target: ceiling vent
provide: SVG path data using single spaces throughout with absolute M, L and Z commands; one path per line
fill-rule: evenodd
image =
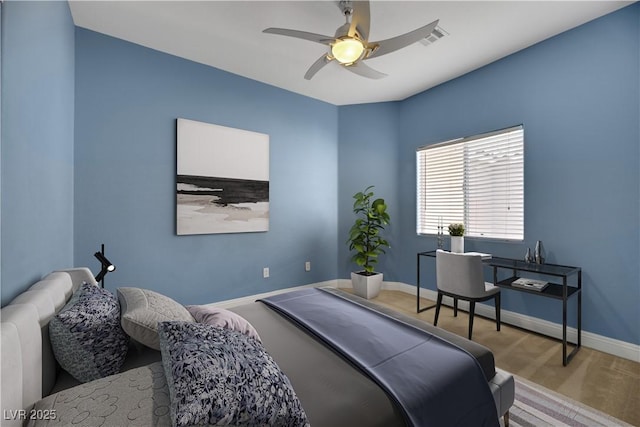
M 428 36 L 421 40 L 419 41 L 426 46 L 430 45 L 434 43 L 440 39 L 448 35 L 449 35 L 449 33 L 439 26 L 436 26 L 436 27 Z

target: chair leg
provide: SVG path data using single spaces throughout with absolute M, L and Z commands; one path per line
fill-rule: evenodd
M 443 294 L 439 292 L 438 292 L 436 305 L 436 309 L 434 322 L 434 326 L 437 326 L 440 310 L 441 304 L 442 304 Z
M 475 306 L 475 301 L 470 301 L 469 304 L 470 309 L 469 310 L 469 326 L 468 339 L 471 340 L 472 338 L 473 322 L 474 318 Z
M 495 299 L 495 305 L 496 321 L 496 325 L 497 331 L 500 331 L 501 325 L 500 313 L 501 307 L 500 308 L 501 302 L 501 298 L 500 293 L 497 293 Z
M 457 317 L 458 311 L 458 298 L 454 297 L 453 299 L 454 303 L 454 317 Z
M 509 412 L 507 411 L 504 415 L 503 417 L 504 421 L 504 427 L 509 427 Z

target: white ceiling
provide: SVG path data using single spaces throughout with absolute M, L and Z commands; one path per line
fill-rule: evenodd
M 389 76 L 379 80 L 367 79 L 344 70 L 334 61 L 318 72 L 310 82 L 303 78 L 307 68 L 327 50 L 322 44 L 261 32 L 268 27 L 290 28 L 332 36 L 344 20 L 336 1 L 176 1 L 70 1 L 71 12 L 76 25 L 227 71 L 304 95 L 338 105 L 401 100 L 459 76 L 548 38 L 632 3 L 627 1 L 372 1 L 370 7 L 371 20 L 370 41 L 381 40 L 405 33 L 438 19 L 440 26 L 450 34 L 430 46 L 418 43 L 385 56 L 366 61 L 369 66 Z

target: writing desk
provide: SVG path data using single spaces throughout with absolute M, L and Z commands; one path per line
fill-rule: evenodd
M 577 267 L 553 264 L 544 264 L 528 263 L 522 260 L 507 258 L 494 257 L 482 260 L 484 265 L 493 269 L 493 284 L 502 288 L 536 295 L 549 298 L 562 300 L 562 325 L 563 367 L 568 364 L 581 347 L 581 327 L 582 273 L 581 268 Z M 549 281 L 549 285 L 541 291 L 513 286 L 513 282 L 520 277 L 520 272 L 526 272 L 544 276 L 544 280 Z M 567 301 L 573 297 L 577 297 L 577 343 L 567 341 Z M 435 258 L 436 250 L 417 253 L 417 313 L 433 308 L 436 304 L 426 307 L 420 307 L 420 301 L 421 257 L 428 257 Z M 568 343 L 575 346 L 571 352 L 567 352 Z M 570 284 L 568 278 L 576 276 L 575 282 Z M 508 272 L 508 277 L 500 279 L 500 275 Z

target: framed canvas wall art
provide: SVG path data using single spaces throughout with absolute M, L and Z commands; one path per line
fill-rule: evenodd
M 177 211 L 177 235 L 250 232 L 264 232 L 269 230 L 269 135 L 179 118 L 177 122 L 177 185 L 176 189 Z

